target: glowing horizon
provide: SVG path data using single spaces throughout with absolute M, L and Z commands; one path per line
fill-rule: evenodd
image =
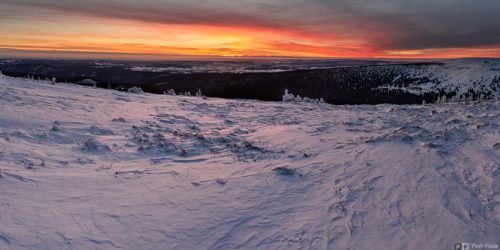
M 107 58 L 132 56 L 137 58 L 206 57 L 287 57 L 310 58 L 448 58 L 471 57 L 500 57 L 500 35 L 496 13 L 500 8 L 500 4 L 483 2 L 472 4 L 464 0 L 454 0 L 443 3 L 434 3 L 430 0 L 412 1 L 406 6 L 394 0 L 380 0 L 367 2 L 363 0 L 329 2 L 325 0 L 286 2 L 282 0 L 213 1 L 171 1 L 149 0 L 138 3 L 127 0 L 92 1 L 72 0 L 63 2 L 51 0 L 5 0 L 0 5 L 0 57 L 53 57 L 72 58 L 76 55 L 83 57 L 100 57 Z M 461 21 L 464 17 L 470 18 L 468 24 Z M 428 11 L 431 6 L 434 10 Z

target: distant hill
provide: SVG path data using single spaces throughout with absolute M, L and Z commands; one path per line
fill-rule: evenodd
M 327 62 L 291 62 L 279 64 L 264 62 L 177 62 L 151 63 L 139 66 L 131 62 L 120 62 L 108 63 L 88 61 L 59 61 L 27 60 L 1 61 L 0 70 L 6 75 L 20 77 L 49 78 L 56 77 L 57 81 L 86 84 L 93 81 L 97 87 L 125 89 L 139 85 L 144 91 L 152 93 L 163 93 L 171 89 L 177 92 L 189 92 L 194 94 L 199 90 L 205 95 L 211 97 L 254 99 L 269 101 L 277 101 L 281 99 L 285 89 L 295 94 L 312 98 L 323 98 L 326 102 L 334 104 L 377 104 L 381 103 L 408 104 L 427 102 L 492 99 L 500 99 L 500 59 L 456 59 L 436 62 L 412 63 L 349 60 Z

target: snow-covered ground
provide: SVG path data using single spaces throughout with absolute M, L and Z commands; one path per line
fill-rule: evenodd
M 407 106 L 387 105 L 334 106 L 326 104 L 265 102 L 128 93 L 96 88 L 12 78 L 0 75 L 0 249 L 231 249 L 235 248 L 254 249 L 452 249 L 454 242 L 500 243 L 500 101 Z
M 446 94 L 448 98 L 437 100 L 440 102 L 452 101 L 479 100 L 500 100 L 500 59 L 468 58 L 470 59 L 451 59 L 441 61 L 435 64 L 429 65 L 383 66 L 400 72 L 391 83 L 378 87 L 379 89 L 402 90 L 415 94 L 432 93 L 436 93 L 442 95 Z M 406 86 L 407 82 L 415 82 Z

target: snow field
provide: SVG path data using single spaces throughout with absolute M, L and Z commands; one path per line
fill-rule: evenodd
M 111 249 L 115 248 L 136 249 L 231 249 L 235 248 L 254 249 L 365 249 L 375 246 L 382 249 L 448 249 L 458 242 L 499 243 L 500 227 L 500 102 L 496 101 L 399 106 L 395 105 L 336 106 L 320 103 L 285 103 L 132 93 L 0 76 L 0 93 L 0 249 Z

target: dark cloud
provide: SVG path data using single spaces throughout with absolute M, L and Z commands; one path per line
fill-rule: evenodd
M 26 15 L 32 14 L 35 9 L 41 11 L 54 11 L 67 14 L 122 19 L 165 24 L 196 24 L 226 26 L 240 26 L 273 28 L 291 30 L 314 36 L 331 36 L 341 40 L 351 40 L 364 41 L 365 46 L 392 49 L 414 49 L 468 47 L 500 45 L 500 1 L 496 0 L 344 0 L 298 0 L 294 1 L 286 0 L 177 0 L 145 0 L 141 1 L 123 0 L 109 0 L 105 1 L 89 0 L 3 0 L 0 4 L 0 9 L 5 5 L 15 6 L 21 13 L 24 9 Z
M 53 0 L 5 0 L 4 3 L 21 7 L 34 8 L 59 11 L 63 13 L 70 13 L 96 17 L 126 19 L 147 22 L 167 24 L 203 24 L 227 26 L 275 26 L 280 24 L 272 21 L 265 17 L 266 11 L 279 7 L 274 5 L 261 3 L 260 4 L 252 2 L 244 3 L 240 6 L 235 2 L 227 1 L 211 1 L 193 0 L 171 1 L 152 1 L 109 0 L 105 1 L 87 0 L 69 0 L 65 1 Z
M 414 49 L 437 48 L 464 47 L 500 45 L 500 14 L 500 2 L 489 0 L 470 1 L 462 0 L 442 0 L 438 1 L 424 0 L 415 1 L 365 0 L 354 0 L 350 1 L 321 1 L 332 9 L 340 9 L 344 11 L 344 19 L 349 20 L 356 19 L 359 27 L 348 27 L 360 31 L 376 34 L 377 40 L 372 41 L 380 46 L 395 49 Z

